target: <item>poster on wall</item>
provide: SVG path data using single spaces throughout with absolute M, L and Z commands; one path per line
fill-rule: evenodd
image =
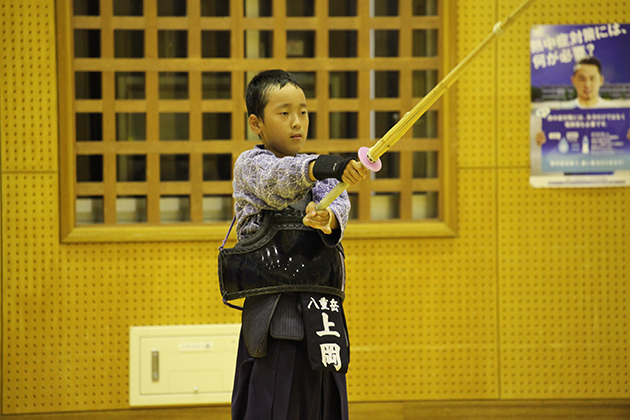
M 530 130 L 530 157 L 531 169 L 530 182 L 533 187 L 619 187 L 630 186 L 630 67 L 627 62 L 630 55 L 630 24 L 607 23 L 580 25 L 539 25 L 532 27 L 530 35 L 531 97 Z

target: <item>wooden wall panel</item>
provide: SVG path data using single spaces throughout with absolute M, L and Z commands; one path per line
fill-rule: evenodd
M 55 44 L 54 1 L 48 0 L 33 0 L 25 1 L 3 0 L 0 4 L 0 71 L 1 85 L 0 89 L 2 122 L 0 126 L 2 146 L 1 160 L 3 172 L 22 171 L 40 172 L 57 170 L 57 105 Z
M 630 307 L 627 303 L 630 296 L 630 218 L 627 211 L 630 201 L 629 188 L 570 189 L 534 189 L 529 184 L 529 111 L 530 107 L 528 31 L 534 24 L 598 24 L 615 22 L 624 23 L 630 19 L 630 5 L 626 0 L 598 3 L 561 0 L 535 4 L 499 41 L 497 60 L 498 88 L 497 127 L 498 173 L 499 310 L 501 337 L 501 395 L 507 399 L 586 398 L 630 398 L 630 354 L 628 326 L 630 322 Z M 500 0 L 498 4 L 499 14 L 506 14 L 518 4 L 518 0 Z
M 350 398 L 355 401 L 369 401 L 443 399 L 482 399 L 499 397 L 497 352 L 496 283 L 496 244 L 493 230 L 496 225 L 494 175 L 491 170 L 469 170 L 458 180 L 460 209 L 470 209 L 459 213 L 460 233 L 458 239 L 420 239 L 346 241 L 346 252 L 348 256 L 348 281 L 346 306 L 350 333 L 352 366 L 348 374 Z

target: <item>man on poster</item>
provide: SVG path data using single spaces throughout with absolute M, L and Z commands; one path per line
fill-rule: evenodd
M 630 75 L 626 67 L 620 65 L 620 41 L 624 49 L 628 49 L 628 25 L 611 24 L 607 25 L 547 25 L 533 28 L 531 41 L 532 61 L 532 110 L 530 121 L 531 184 L 536 187 L 586 187 L 630 185 Z M 592 55 L 596 48 L 609 62 L 608 73 L 615 83 L 605 85 L 605 71 L 599 59 Z M 559 74 L 560 69 L 565 69 L 572 64 L 571 87 L 566 86 L 562 79 L 568 79 L 567 75 Z M 605 86 L 606 90 L 602 96 L 601 89 Z

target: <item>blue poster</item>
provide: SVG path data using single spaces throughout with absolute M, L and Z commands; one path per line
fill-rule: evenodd
M 540 25 L 532 27 L 530 35 L 531 81 L 530 145 L 531 169 L 530 183 L 535 187 L 587 187 L 630 186 L 630 69 L 625 63 L 630 53 L 630 24 L 609 23 L 584 25 Z

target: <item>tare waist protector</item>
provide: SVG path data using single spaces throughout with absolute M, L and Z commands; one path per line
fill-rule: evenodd
M 281 212 L 273 212 L 265 218 L 262 227 L 252 236 L 239 242 L 232 248 L 220 248 L 218 262 L 218 274 L 221 293 L 224 300 L 232 300 L 250 296 L 286 292 L 315 292 L 331 294 L 344 299 L 345 279 L 344 254 L 340 244 L 333 247 L 327 246 L 323 241 L 318 231 L 302 224 L 303 215 L 293 209 L 286 209 Z

